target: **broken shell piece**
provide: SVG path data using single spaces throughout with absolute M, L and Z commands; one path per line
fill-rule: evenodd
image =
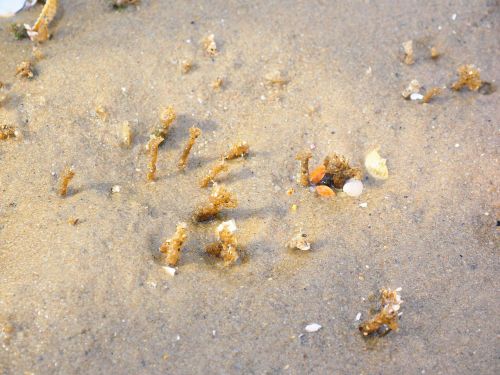
M 324 165 L 320 165 L 312 171 L 309 175 L 310 182 L 313 184 L 317 184 L 322 180 L 325 175 L 326 171 L 326 167 Z
M 121 189 L 121 186 L 119 185 L 114 185 L 113 187 L 112 185 L 111 192 L 112 193 L 120 193 Z
M 387 160 L 381 157 L 378 152 L 379 148 L 377 147 L 368 153 L 365 158 L 365 167 L 368 172 L 373 178 L 382 180 L 386 180 L 388 177 L 388 169 L 386 163 Z
M 316 332 L 322 328 L 323 327 L 319 324 L 315 323 L 310 323 L 312 324 L 308 324 L 305 328 L 305 331 L 309 333 L 313 333 Z
M 403 43 L 402 44 L 404 51 L 405 55 L 403 60 L 405 64 L 410 65 L 414 63 L 413 40 L 410 40 Z
M 336 193 L 329 187 L 325 185 L 318 185 L 320 186 L 316 186 L 315 191 L 316 189 L 317 194 L 323 197 L 331 197 L 336 195 Z
M 349 196 L 353 197 L 357 197 L 361 195 L 363 190 L 363 184 L 360 180 L 352 178 L 348 180 L 347 181 L 343 187 L 343 191 Z
M 215 40 L 214 34 L 210 34 L 202 40 L 202 44 L 203 48 L 207 54 L 207 55 L 211 56 L 215 56 L 218 52 L 217 47 Z
M 405 99 L 409 99 L 412 93 L 419 93 L 421 86 L 417 79 L 413 79 L 415 80 L 412 80 L 406 89 L 402 91 L 402 95 Z
M 166 272 L 166 273 L 173 277 L 176 273 L 176 269 L 172 267 L 168 266 L 164 266 L 162 267 Z
M 311 249 L 311 244 L 306 240 L 307 236 L 307 234 L 306 234 L 301 231 L 298 232 L 287 244 L 288 247 L 292 249 L 298 249 L 303 251 L 307 251 Z
M 122 125 L 121 134 L 122 132 L 122 144 L 126 147 L 130 147 L 132 143 L 133 135 L 133 133 L 129 122 L 125 121 Z

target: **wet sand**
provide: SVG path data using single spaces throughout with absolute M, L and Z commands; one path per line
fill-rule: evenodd
M 14 77 L 16 65 L 31 57 L 31 41 L 15 41 L 8 30 L 9 22 L 34 23 L 41 6 L 0 21 L 0 81 L 7 83 L 7 99 L 0 108 L 0 122 L 17 127 L 23 139 L 0 141 L 0 374 L 422 374 L 498 374 L 498 317 L 499 174 L 498 95 L 448 91 L 427 105 L 402 99 L 401 91 L 415 78 L 427 87 L 451 85 L 461 64 L 476 64 L 485 80 L 494 81 L 499 70 L 499 9 L 497 1 L 453 2 L 385 1 L 330 2 L 326 1 L 142 1 L 140 7 L 115 12 L 102 1 L 65 1 L 52 28 L 54 38 L 40 47 L 46 57 L 37 64 L 33 81 Z M 239 208 L 224 211 L 222 219 L 236 219 L 238 239 L 248 255 L 242 263 L 228 268 L 203 253 L 205 245 L 214 240 L 217 221 L 195 225 L 189 220 L 196 205 L 206 201 L 210 190 L 198 188 L 198 181 L 233 142 L 246 139 L 252 148 L 247 159 L 234 161 L 220 182 L 238 195 Z M 364 153 L 377 143 L 388 162 L 390 177 L 384 183 L 365 177 L 365 192 L 359 197 L 320 198 L 297 184 L 297 151 L 314 146 L 312 166 L 333 150 L 347 156 L 354 165 L 362 165 Z M 360 311 L 362 321 L 377 304 L 370 296 L 383 287 L 403 287 L 400 329 L 381 338 L 364 340 L 357 328 L 356 316 Z M 147 158 L 143 148 L 162 108 L 172 103 L 179 116 L 159 154 L 157 182 L 146 184 Z M 179 221 L 188 221 L 189 236 L 175 277 L 170 277 L 154 259 L 161 242 L 172 235 Z M 203 130 L 185 172 L 177 172 L 177 161 L 192 124 Z M 285 243 L 301 227 L 313 242 L 311 252 L 287 250 Z M 67 198 L 57 197 L 58 177 L 66 165 L 74 165 L 76 174 Z M 204 55 L 198 41 L 213 32 L 220 52 L 213 59 Z M 270 88 L 263 77 L 278 68 L 291 80 L 283 88 Z M 414 40 L 416 63 L 410 66 L 401 62 L 401 42 Z M 136 136 L 130 149 L 119 146 L 122 122 L 129 121 Z M 190 73 L 181 75 L 178 61 L 191 58 L 196 65 Z M 106 122 L 94 113 L 97 106 L 104 106 L 110 115 Z M 429 46 L 436 46 L 443 54 L 435 61 L 429 58 Z M 217 77 L 224 77 L 224 88 L 217 92 L 210 86 Z M 304 327 L 313 322 L 323 326 L 317 333 L 306 333 Z M 121 185 L 120 193 L 110 194 L 113 185 Z M 68 224 L 69 217 L 80 218 L 76 226 Z

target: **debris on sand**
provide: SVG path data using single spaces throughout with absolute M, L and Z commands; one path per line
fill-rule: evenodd
M 452 84 L 451 88 L 456 91 L 460 91 L 466 85 L 468 89 L 472 91 L 478 91 L 481 86 L 482 82 L 480 76 L 480 70 L 473 65 L 469 64 L 460 66 L 457 70 L 459 76 L 457 81 Z
M 68 224 L 73 225 L 71 226 L 76 226 L 78 224 L 79 220 L 79 218 L 71 217 L 69 218 L 68 219 Z
M 423 95 L 422 102 L 423 103 L 429 103 L 433 97 L 440 95 L 442 93 L 442 89 L 438 87 L 434 87 L 430 89 Z
M 325 168 L 325 175 L 331 175 L 332 179 L 332 183 L 334 187 L 338 189 L 343 188 L 346 182 L 351 179 L 361 180 L 362 176 L 361 168 L 350 166 L 349 161 L 343 156 L 336 153 L 333 153 L 324 158 L 323 164 Z
M 16 68 L 16 76 L 19 76 L 24 78 L 31 79 L 34 77 L 34 69 L 33 65 L 31 61 L 22 61 Z
M 386 180 L 389 174 L 388 169 L 386 164 L 387 160 L 381 157 L 379 153 L 380 147 L 377 147 L 372 150 L 368 152 L 365 158 L 365 167 L 367 171 L 373 178 L 381 180 Z
M 105 107 L 101 105 L 98 105 L 95 109 L 96 114 L 97 114 L 102 121 L 107 121 L 109 114 Z
M 301 229 L 298 233 L 293 236 L 287 244 L 287 247 L 291 249 L 296 249 L 304 251 L 309 251 L 311 248 L 311 244 L 306 240 L 307 236 L 307 234 L 303 233 Z
M 403 62 L 408 65 L 410 65 L 414 64 L 414 59 L 413 42 L 414 41 L 410 40 L 403 43 L 402 44 L 405 55 L 404 56 Z
M 186 168 L 189 155 L 192 148 L 195 143 L 197 138 L 202 134 L 201 129 L 200 129 L 196 127 L 191 127 L 189 130 L 189 135 L 190 135 L 187 143 L 184 148 L 179 161 L 178 164 L 178 168 L 182 170 Z
M 227 154 L 225 154 L 223 158 L 226 160 L 232 160 L 241 157 L 247 156 L 249 152 L 249 145 L 246 141 L 242 141 L 233 145 Z
M 310 323 L 312 324 L 308 324 L 305 328 L 305 331 L 309 333 L 313 333 L 318 331 L 323 327 L 319 324 L 315 323 Z
M 432 46 L 430 49 L 430 53 L 431 59 L 438 59 L 441 55 L 441 54 L 435 46 Z
M 133 139 L 133 132 L 130 125 L 129 121 L 124 121 L 121 127 L 122 145 L 126 147 L 130 147 L 132 143 Z
M 213 243 L 207 246 L 206 249 L 207 253 L 222 258 L 226 266 L 227 265 L 234 263 L 238 260 L 239 256 L 237 246 L 237 240 L 234 233 L 236 232 L 237 228 L 234 219 L 221 223 L 216 230 L 216 234 L 218 238 L 218 242 Z
M 118 10 L 122 10 L 129 6 L 130 5 L 138 5 L 140 1 L 141 0 L 111 0 L 111 5 L 113 8 L 114 9 Z
M 204 38 L 203 39 L 201 43 L 204 50 L 207 55 L 213 57 L 218 53 L 217 47 L 214 34 L 210 34 Z
M 49 31 L 48 27 L 50 23 L 54 18 L 57 12 L 59 0 L 47 0 L 38 18 L 33 27 L 31 27 L 28 25 L 24 25 L 31 40 L 41 43 L 49 39 L 50 37 Z
M 18 133 L 14 127 L 6 125 L 0 125 L 0 140 L 4 140 L 17 137 L 18 135 Z
M 200 185 L 203 188 L 209 186 L 210 183 L 214 181 L 217 176 L 221 173 L 228 170 L 228 166 L 224 159 L 217 164 L 209 170 L 208 174 L 201 180 Z
M 380 336 L 386 335 L 389 331 L 398 329 L 398 311 L 400 310 L 400 306 L 403 301 L 398 293 L 402 289 L 398 287 L 396 290 L 392 290 L 383 288 L 381 291 L 381 310 L 372 318 L 365 321 L 359 325 L 359 329 L 363 336 L 367 336 L 376 333 Z
M 411 81 L 407 88 L 402 91 L 402 96 L 406 99 L 410 99 L 410 97 L 412 94 L 419 93 L 421 88 L 421 86 L 417 79 L 415 79 Z
M 59 191 L 59 195 L 64 198 L 67 194 L 69 184 L 75 175 L 75 173 L 73 169 L 73 167 L 66 167 L 61 177 L 61 181 Z
M 236 197 L 228 190 L 224 186 L 220 186 L 216 183 L 214 183 L 212 192 L 209 198 L 209 202 L 207 205 L 198 207 L 193 217 L 194 221 L 201 222 L 209 220 L 213 218 L 224 208 L 236 208 L 238 204 Z
M 10 30 L 16 40 L 21 40 L 29 37 L 28 34 L 26 27 L 23 25 L 14 23 L 10 25 Z
M 165 255 L 165 260 L 169 266 L 176 266 L 180 258 L 181 252 L 182 247 L 187 237 L 187 223 L 182 222 L 177 225 L 176 231 L 172 238 L 168 239 L 160 246 L 159 251 Z
M 213 90 L 218 91 L 221 89 L 224 83 L 224 82 L 223 78 L 219 77 L 217 77 L 215 81 L 211 84 Z
M 331 197 L 336 196 L 336 194 L 334 190 L 328 186 L 324 185 L 319 185 L 315 187 L 316 192 L 319 196 L 326 197 Z
M 184 59 L 180 61 L 180 70 L 182 74 L 186 74 L 190 72 L 192 69 L 194 65 L 193 61 L 189 59 Z
M 303 150 L 297 154 L 295 159 L 300 162 L 301 167 L 300 174 L 300 184 L 305 187 L 309 186 L 309 161 L 312 157 L 312 155 L 311 151 L 307 150 Z
M 169 106 L 162 110 L 159 117 L 161 125 L 162 126 L 154 130 L 150 136 L 151 138 L 156 137 L 161 137 L 165 140 L 170 128 L 177 117 L 176 112 L 173 106 L 169 104 Z
M 157 166 L 158 152 L 159 145 L 163 142 L 164 138 L 159 136 L 155 136 L 150 139 L 150 140 L 148 144 L 148 148 L 150 157 L 150 160 L 148 164 L 148 169 L 147 180 L 150 181 L 154 181 L 155 179 Z
M 285 75 L 282 71 L 276 69 L 268 73 L 264 76 L 264 80 L 265 79 L 267 84 L 271 86 L 282 87 L 289 83 L 290 80 Z
M 363 182 L 358 179 L 352 178 L 348 180 L 347 180 L 342 189 L 344 193 L 345 193 L 349 196 L 353 197 L 357 197 L 361 195 L 363 190 Z

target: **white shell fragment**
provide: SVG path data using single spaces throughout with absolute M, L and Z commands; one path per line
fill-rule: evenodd
M 111 192 L 112 193 L 119 193 L 121 190 L 121 186 L 119 185 L 114 185 L 113 187 L 112 185 Z
M 417 100 L 421 100 L 425 97 L 422 94 L 418 93 L 413 93 L 410 95 L 410 99 L 413 101 Z
M 306 234 L 301 231 L 299 231 L 287 244 L 288 247 L 292 249 L 297 249 L 305 251 L 307 251 L 311 249 L 311 244 L 306 240 L 307 236 Z
M 382 158 L 378 152 L 379 148 L 377 147 L 368 153 L 365 158 L 365 167 L 367 171 L 373 178 L 381 180 L 386 180 L 389 175 L 388 169 L 386 163 L 386 159 Z
M 28 8 L 34 5 L 38 0 L 0 0 L 0 17 L 11 17 L 24 8 Z
M 176 269 L 172 267 L 166 266 L 161 267 L 166 271 L 166 273 L 173 277 L 176 273 Z
M 351 178 L 344 184 L 343 189 L 344 193 L 345 193 L 349 196 L 353 197 L 357 197 L 361 195 L 363 190 L 363 184 L 361 181 L 357 179 Z
M 402 95 L 405 99 L 409 99 L 411 95 L 415 93 L 419 93 L 421 86 L 417 79 L 413 79 L 415 80 L 412 80 L 406 89 L 402 91 Z
M 305 331 L 311 333 L 316 332 L 322 328 L 323 327 L 319 324 L 315 323 L 311 323 L 305 327 Z

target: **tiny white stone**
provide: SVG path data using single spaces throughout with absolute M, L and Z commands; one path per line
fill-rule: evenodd
M 344 193 L 352 197 L 356 197 L 360 196 L 363 190 L 363 183 L 359 180 L 352 178 L 351 178 L 344 184 L 343 189 Z
M 361 312 L 357 312 L 359 313 L 356 315 L 355 321 L 359 321 L 361 317 L 362 313 L 361 315 Z
M 363 208 L 367 208 L 367 204 L 368 206 L 367 202 L 363 202 L 365 203 L 361 203 L 360 202 L 359 207 Z
M 111 188 L 111 192 L 114 193 L 119 193 L 121 190 L 121 186 L 119 185 L 115 185 Z
M 457 14 L 453 14 L 451 18 L 454 22 L 455 21 L 457 17 Z
M 421 100 L 425 97 L 422 94 L 418 93 L 413 93 L 410 95 L 410 99 L 414 101 L 417 100 Z
M 460 146 L 457 142 L 455 145 L 455 148 L 458 148 Z
M 322 326 L 316 323 L 311 323 L 305 327 L 305 330 L 310 333 L 317 332 L 320 328 L 321 330 Z
M 166 266 L 161 267 L 171 276 L 174 276 L 176 273 L 176 269 L 172 267 Z

